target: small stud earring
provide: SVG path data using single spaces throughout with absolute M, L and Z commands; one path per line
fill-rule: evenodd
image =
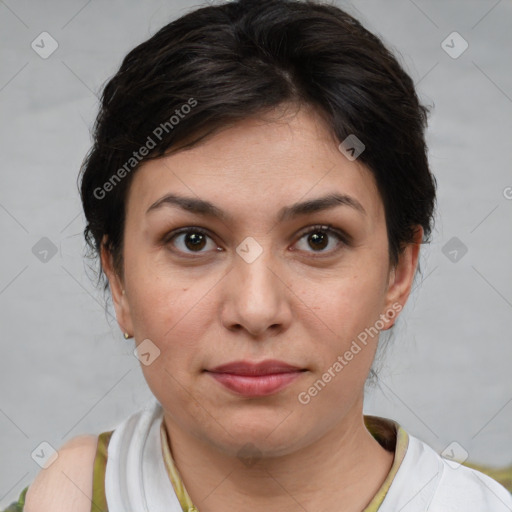
M 130 336 L 126 331 L 124 334 L 124 338 L 127 340 L 131 338 L 133 336 Z

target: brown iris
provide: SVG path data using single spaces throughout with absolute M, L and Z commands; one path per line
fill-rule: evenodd
M 320 231 L 316 231 L 312 233 L 311 233 L 308 238 L 308 242 L 313 243 L 312 248 L 317 249 L 323 249 L 327 246 L 328 242 L 328 236 L 327 234 Z
M 184 242 L 188 249 L 193 250 L 201 250 L 205 245 L 206 241 L 206 237 L 204 234 L 196 232 L 190 232 L 186 234 Z

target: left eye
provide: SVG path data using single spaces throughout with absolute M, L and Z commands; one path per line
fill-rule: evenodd
M 341 246 L 346 244 L 346 239 L 343 233 L 327 225 L 317 225 L 303 233 L 299 241 L 305 238 L 307 244 L 315 250 L 312 252 L 332 252 Z M 329 238 L 334 236 L 338 239 L 338 243 L 335 242 L 333 250 L 323 250 L 328 247 L 330 242 Z

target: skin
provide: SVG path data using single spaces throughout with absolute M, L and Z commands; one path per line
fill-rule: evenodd
M 383 449 L 367 430 L 363 420 L 363 390 L 377 347 L 377 335 L 305 406 L 297 397 L 317 381 L 350 346 L 357 335 L 398 304 L 404 307 L 412 286 L 423 230 L 418 226 L 416 241 L 405 248 L 396 267 L 390 268 L 384 207 L 372 174 L 358 160 L 350 161 L 338 150 L 337 143 L 320 116 L 310 108 L 303 107 L 289 115 L 274 118 L 252 117 L 222 129 L 194 148 L 141 164 L 134 177 L 127 197 L 123 275 L 115 273 L 111 256 L 103 247 L 102 264 L 109 280 L 118 322 L 123 331 L 133 334 L 137 344 L 148 338 L 161 352 L 149 366 L 140 364 L 149 387 L 164 408 L 164 419 L 173 456 L 192 501 L 203 512 L 234 510 L 268 511 L 329 510 L 360 511 L 371 501 L 390 470 L 395 455 Z M 239 397 L 221 385 L 203 370 L 236 360 L 258 361 L 277 358 L 306 370 L 286 388 L 274 395 L 258 398 Z M 277 215 L 282 207 L 334 192 L 348 194 L 360 202 L 366 213 L 344 205 L 278 222 Z M 208 200 L 232 216 L 230 220 L 218 220 L 166 205 L 146 213 L 146 209 L 169 192 Z M 303 233 L 316 224 L 329 224 L 349 234 L 353 241 L 346 245 L 332 233 L 320 249 Z M 202 227 L 210 233 L 197 252 L 184 234 L 170 240 L 171 231 L 188 226 Z M 235 250 L 246 237 L 253 237 L 263 250 L 260 256 L 249 264 Z M 250 463 L 238 456 L 242 448 L 255 459 Z M 386 323 L 385 329 L 392 326 L 398 315 Z

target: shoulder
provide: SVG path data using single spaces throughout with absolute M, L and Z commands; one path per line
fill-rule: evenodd
M 428 510 L 432 512 L 465 512 L 469 509 L 473 512 L 510 512 L 512 508 L 512 494 L 501 484 L 489 476 L 477 470 L 443 457 L 433 450 L 430 446 L 411 435 L 410 440 L 419 449 L 417 462 L 422 466 L 428 468 L 426 476 L 432 473 L 432 493 L 427 500 L 430 504 Z
M 450 510 L 470 510 L 486 512 L 490 510 L 497 512 L 512 510 L 512 494 L 501 484 L 489 476 L 475 469 L 462 465 L 456 466 L 451 462 L 441 458 L 444 466 L 443 476 L 439 484 L 433 503 L 439 506 L 439 510 L 447 506 L 451 506 Z
M 98 435 L 81 435 L 70 439 L 58 449 L 58 457 L 49 467 L 40 471 L 30 485 L 25 498 L 25 512 L 61 512 L 72 510 L 78 512 L 90 512 L 93 486 L 93 470 L 98 441 Z

